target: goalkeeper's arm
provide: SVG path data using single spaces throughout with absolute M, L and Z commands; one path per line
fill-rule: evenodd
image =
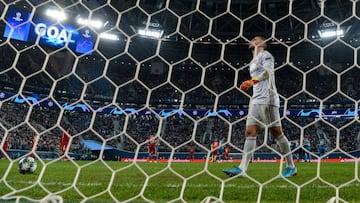
M 249 80 L 243 81 L 241 85 L 240 84 L 240 89 L 244 91 L 248 91 L 253 85 L 259 82 L 259 79 L 255 77 Z
M 240 89 L 244 91 L 248 91 L 253 85 L 261 81 L 266 80 L 270 77 L 269 76 L 273 74 L 274 70 L 274 64 L 272 60 L 265 60 L 265 61 L 262 65 L 262 66 L 264 70 L 258 77 L 254 77 L 249 80 L 244 81 L 240 86 Z

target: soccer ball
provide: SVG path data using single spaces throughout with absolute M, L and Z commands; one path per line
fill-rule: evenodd
M 37 165 L 36 160 L 32 157 L 27 157 L 23 158 L 19 161 L 18 166 L 19 172 L 22 174 L 30 173 L 34 173 L 37 167 Z

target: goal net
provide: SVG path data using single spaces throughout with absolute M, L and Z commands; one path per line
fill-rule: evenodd
M 9 202 L 354 202 L 360 201 L 359 159 L 360 155 L 359 88 L 360 2 L 353 0 L 93 0 L 0 0 L 0 176 L 0 201 Z M 223 173 L 223 169 L 238 165 L 242 158 L 246 120 L 252 91 L 246 92 L 239 88 L 241 82 L 250 78 L 249 65 L 253 57 L 247 46 L 254 36 L 264 36 L 268 51 L 274 56 L 276 85 L 280 98 L 280 113 L 283 130 L 289 141 L 299 175 L 286 179 L 279 177 L 284 168 L 284 156 L 266 127 L 260 129 L 253 158 L 246 178 L 230 177 Z M 34 173 L 19 174 L 18 163 L 28 156 L 35 158 L 37 166 Z M 212 148 L 214 142 L 220 143 L 218 147 Z

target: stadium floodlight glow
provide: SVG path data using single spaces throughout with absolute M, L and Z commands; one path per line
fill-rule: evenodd
M 81 25 L 85 25 L 90 26 L 96 28 L 101 28 L 103 26 L 103 22 L 99 20 L 91 20 L 89 21 L 88 19 L 78 18 L 77 21 L 77 23 Z
M 139 29 L 138 32 L 140 35 L 156 38 L 161 38 L 163 34 L 164 31 L 163 30 L 147 29 Z
M 319 34 L 321 38 L 327 38 L 337 36 L 341 36 L 341 38 L 344 34 L 344 32 L 341 28 L 340 30 L 331 30 L 319 31 Z
M 66 19 L 66 15 L 63 11 L 52 9 L 47 9 L 45 13 L 46 15 L 46 16 L 59 20 L 64 20 Z
M 118 36 L 114 34 L 106 33 L 101 33 L 99 36 L 99 38 L 111 40 L 116 41 L 120 40 Z

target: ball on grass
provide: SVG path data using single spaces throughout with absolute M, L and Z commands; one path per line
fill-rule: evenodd
M 28 156 L 21 159 L 20 160 L 18 164 L 19 173 L 24 174 L 34 173 L 37 167 L 37 165 L 36 160 L 32 157 Z

